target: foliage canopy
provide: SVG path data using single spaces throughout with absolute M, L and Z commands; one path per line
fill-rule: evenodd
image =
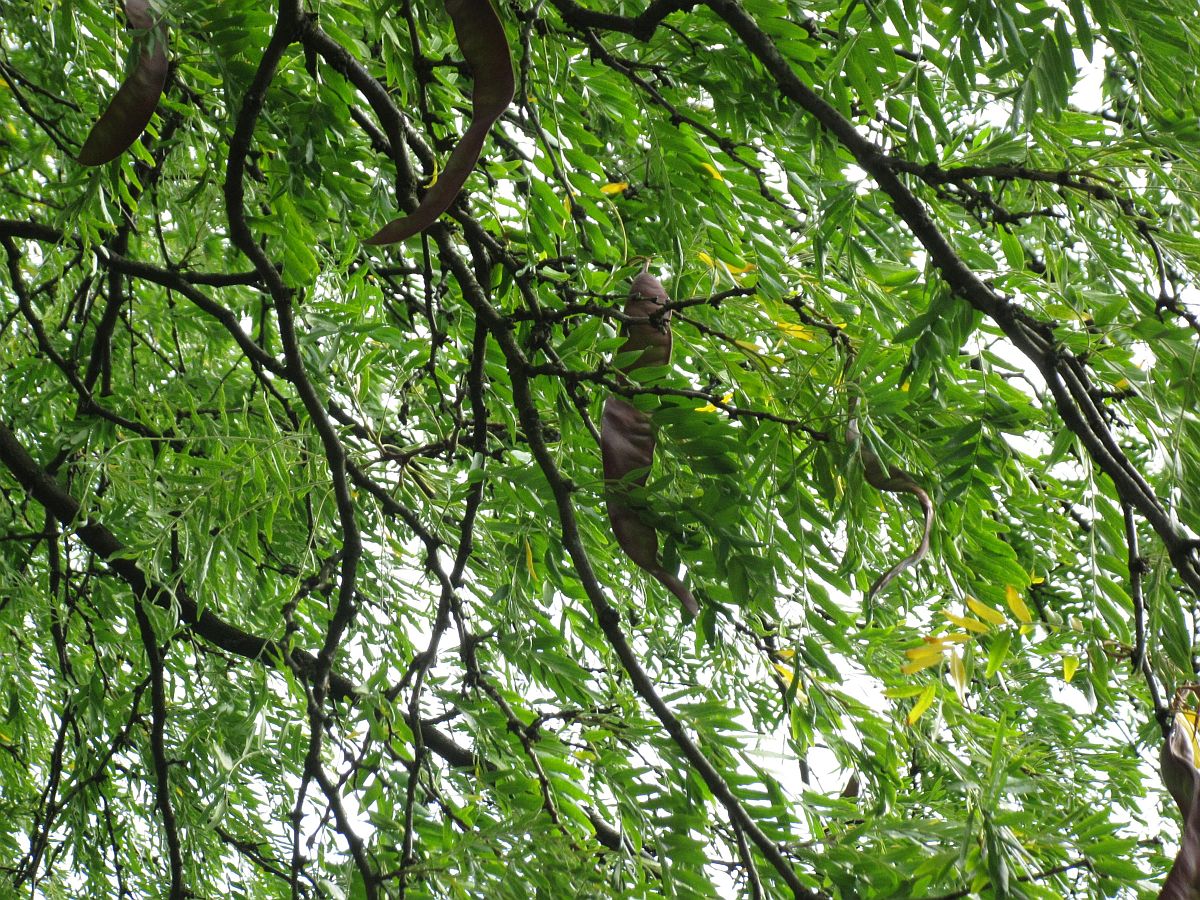
M 429 897 L 717 896 L 958 897 L 1154 896 L 1178 834 L 1155 764 L 1175 692 L 1195 681 L 1200 569 L 1198 346 L 1200 33 L 1193 0 L 810 0 L 514 0 L 496 5 L 512 52 L 517 89 L 452 210 L 419 236 L 385 248 L 363 244 L 383 223 L 411 211 L 466 127 L 474 82 L 442 4 L 376 0 L 150 3 L 165 27 L 127 32 L 113 3 L 88 0 L 0 6 L 0 688 L 0 877 L 4 891 L 36 896 Z M 619 551 L 608 524 L 599 449 L 600 408 L 615 393 L 646 413 L 658 431 L 654 469 L 634 498 L 701 605 L 695 620 Z M 155 58 L 163 39 L 171 66 L 148 131 L 110 165 L 86 168 L 75 157 L 131 60 Z M 624 297 L 645 256 L 673 299 L 674 362 L 622 374 Z M 921 539 L 914 496 L 879 492 L 863 475 L 871 462 L 909 472 L 937 509 L 929 554 L 868 601 L 866 589 Z

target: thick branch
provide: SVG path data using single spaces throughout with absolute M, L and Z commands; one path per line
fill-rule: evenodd
M 529 366 L 508 324 L 492 306 L 467 265 L 453 245 L 445 228 L 436 226 L 432 230 L 442 256 L 477 315 L 489 325 L 506 358 L 516 410 L 534 456 L 554 496 L 563 543 L 591 603 L 599 625 L 643 701 L 647 703 L 669 736 L 723 807 L 736 826 L 741 828 L 799 899 L 820 897 L 805 886 L 782 851 L 758 826 L 721 775 L 659 694 L 621 628 L 619 612 L 609 601 L 595 573 L 578 529 L 571 486 L 559 469 L 543 437 L 541 417 L 530 389 Z
M 782 94 L 806 110 L 852 154 L 860 166 L 874 178 L 957 295 L 994 320 L 1013 344 L 1036 365 L 1051 389 L 1058 410 L 1066 426 L 1078 436 L 1101 469 L 1110 477 L 1120 497 L 1144 516 L 1162 540 L 1182 580 L 1193 591 L 1200 594 L 1200 575 L 1190 542 L 1119 447 L 1101 417 L 1083 377 L 1083 367 L 1068 352 L 1056 346 L 1049 328 L 1037 323 L 986 284 L 955 251 L 918 198 L 898 177 L 892 160 L 857 130 L 853 124 L 798 77 L 771 39 L 736 0 L 705 0 L 705 4 L 724 20 L 773 77 Z

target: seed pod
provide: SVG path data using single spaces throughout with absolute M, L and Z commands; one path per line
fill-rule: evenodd
M 604 403 L 601 427 L 601 448 L 606 489 L 606 504 L 611 526 L 619 546 L 633 562 L 653 576 L 676 596 L 690 615 L 698 614 L 698 604 L 684 583 L 660 564 L 658 539 L 654 528 L 646 523 L 630 501 L 630 488 L 645 486 L 652 465 L 656 442 L 653 424 L 648 416 L 621 397 L 611 396 Z M 670 311 L 662 311 L 668 297 L 658 279 L 643 271 L 633 281 L 625 310 L 626 315 L 659 320 L 627 325 L 622 353 L 641 351 L 640 355 L 623 367 L 626 372 L 645 366 L 661 366 L 669 363 L 671 352 Z
M 1161 752 L 1161 768 L 1164 782 L 1180 809 L 1184 826 L 1178 854 L 1159 895 L 1160 900 L 1193 900 L 1200 895 L 1200 776 L 1193 751 L 1194 725 L 1181 715 L 1176 715 Z
M 671 311 L 662 309 L 669 299 L 659 279 L 643 271 L 633 279 L 624 312 L 626 316 L 643 317 L 653 320 L 647 323 L 631 323 L 625 327 L 626 341 L 621 349 L 621 353 L 642 351 L 641 355 L 623 368 L 627 372 L 642 367 L 663 366 L 669 364 L 672 348 L 672 336 L 670 328 Z
M 137 58 L 106 110 L 92 128 L 78 156 L 78 160 L 82 165 L 97 166 L 109 162 L 126 150 L 142 134 L 156 109 L 164 87 L 168 71 L 166 26 L 161 19 L 156 20 L 147 0 L 125 0 L 124 6 L 131 28 L 147 34 L 139 37 L 141 48 Z
M 503 27 L 489 0 L 445 0 L 445 7 L 452 21 L 459 46 L 473 75 L 472 117 L 468 127 L 433 185 L 428 189 L 413 214 L 392 220 L 364 242 L 375 245 L 395 243 L 427 229 L 453 203 L 479 158 L 487 133 L 512 100 L 515 86 L 510 53 Z

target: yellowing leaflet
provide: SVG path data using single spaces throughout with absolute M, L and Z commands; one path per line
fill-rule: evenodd
M 996 625 L 1001 625 L 1005 623 L 1005 617 L 1001 612 L 971 596 L 966 596 L 966 605 L 980 618 Z
M 525 562 L 528 573 L 532 579 L 537 580 L 537 574 L 535 569 L 531 545 L 528 539 L 524 539 L 524 546 Z
M 1032 616 L 1027 606 L 1015 587 L 1011 585 L 1006 585 L 1005 594 L 1007 604 L 1012 612 L 1023 625 L 1029 625 L 1032 621 Z M 1022 632 L 1024 633 L 1027 629 L 1023 627 Z
M 942 657 L 940 653 L 939 655 L 918 658 L 901 666 L 901 672 L 906 675 L 911 675 L 928 668 L 940 664 Z
M 935 697 L 935 693 L 936 687 L 934 683 L 930 683 L 921 693 L 911 709 L 907 714 L 906 721 L 909 726 L 913 725 L 931 706 Z
M 742 275 L 750 271 L 756 267 L 751 263 L 746 263 L 738 265 L 728 263 L 723 260 L 715 259 L 705 252 L 701 251 L 697 253 L 697 258 L 711 268 L 717 268 L 718 266 L 723 269 L 732 276 Z
M 956 652 L 952 652 L 950 656 L 949 670 L 952 678 L 958 690 L 960 696 L 966 693 L 967 683 L 966 671 L 963 658 Z
M 711 402 L 700 407 L 695 408 L 695 411 L 709 413 L 718 411 L 719 407 L 711 403 Z M 721 402 L 726 404 L 729 403 L 733 396 L 732 391 L 722 395 Z
M 907 649 L 904 654 L 911 660 L 932 656 L 937 657 L 941 655 L 944 649 L 940 641 L 935 643 L 928 643 L 918 647 Z
M 969 631 L 981 634 L 985 633 L 989 630 L 989 626 L 980 620 L 943 611 L 943 615 L 951 622 Z
M 799 340 L 810 341 L 814 340 L 814 334 L 812 330 L 804 326 L 786 322 L 778 321 L 774 323 L 778 329 L 789 336 Z

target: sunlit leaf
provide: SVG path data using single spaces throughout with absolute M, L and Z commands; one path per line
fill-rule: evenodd
M 987 624 L 977 619 L 971 617 L 959 615 L 943 611 L 943 615 L 952 623 L 973 632 L 980 634 L 987 633 L 990 628 Z
M 1032 622 L 1032 616 L 1024 600 L 1020 595 L 1016 588 L 1011 585 L 1006 585 L 1005 590 L 1005 597 L 1008 607 L 1020 622 L 1028 624 Z
M 996 625 L 1001 625 L 1005 623 L 1005 617 L 1001 612 L 969 595 L 966 598 L 966 603 L 969 609 L 982 619 Z
M 935 698 L 936 685 L 932 682 L 924 688 L 917 700 L 910 709 L 906 717 L 906 721 L 909 726 L 913 725 L 931 706 Z

